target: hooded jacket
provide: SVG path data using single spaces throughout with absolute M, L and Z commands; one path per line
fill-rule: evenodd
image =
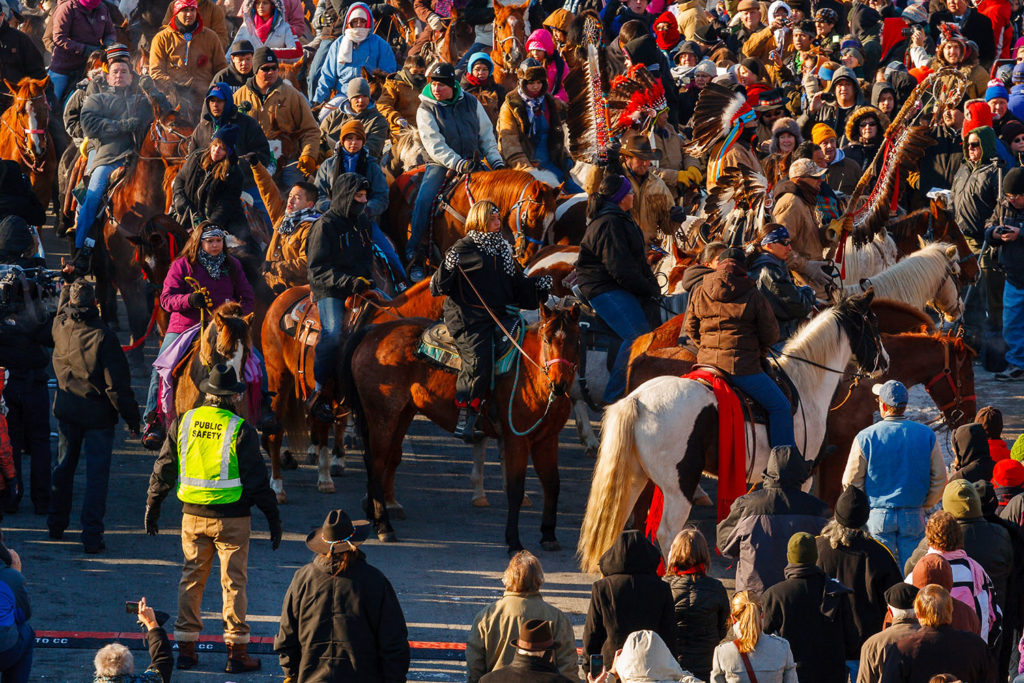
M 809 109 L 799 116 L 798 120 L 803 130 L 805 139 L 811 139 L 811 130 L 816 123 L 825 123 L 838 133 L 845 131 L 847 119 L 855 110 L 865 104 L 865 99 L 860 86 L 860 81 L 855 72 L 848 67 L 843 66 L 834 71 L 832 80 L 829 84 L 827 92 L 823 99 L 821 107 L 815 112 L 811 112 Z M 845 78 L 854 83 L 855 95 L 853 106 L 846 108 L 840 107 L 832 92 L 834 84 L 837 78 Z
M 265 166 L 269 165 L 271 160 L 269 144 L 263 130 L 254 118 L 239 111 L 233 99 L 234 90 L 225 81 L 211 84 L 210 93 L 216 92 L 225 102 L 224 109 L 220 117 L 215 117 L 210 113 L 208 101 L 204 101 L 201 119 L 192 134 L 189 147 L 189 152 L 207 148 L 212 140 L 214 133 L 223 126 L 234 125 L 239 129 L 234 147 L 234 155 L 239 158 L 239 162 L 244 168 L 249 166 L 248 155 L 254 154 L 259 162 Z
M 403 129 L 399 121 L 404 120 L 409 126 L 415 126 L 420 101 L 419 94 L 427 84 L 424 76 L 414 77 L 404 68 L 394 74 L 387 77 L 383 85 L 382 92 L 376 103 L 380 111 L 386 118 L 393 138 L 399 134 Z
M 971 132 L 977 135 L 982 145 L 982 159 L 977 163 L 969 161 L 966 137 L 963 141 L 963 160 L 952 182 L 952 197 L 954 217 L 967 239 L 979 250 L 982 242 L 985 224 L 995 211 L 999 197 L 1000 179 L 1006 172 L 997 156 L 994 131 L 986 125 L 975 129 Z
M 987 434 L 982 426 L 976 423 L 972 423 L 955 428 L 952 437 L 952 444 L 954 453 L 953 470 L 949 476 L 950 480 L 962 478 L 972 483 L 979 481 L 990 481 L 993 474 L 994 463 L 989 453 Z
M 371 72 L 378 70 L 388 73 L 394 73 L 398 68 L 394 51 L 386 40 L 373 33 L 374 18 L 370 9 L 365 3 L 357 2 L 348 7 L 344 24 L 347 28 L 349 15 L 355 7 L 362 8 L 368 16 L 368 34 L 362 42 L 353 45 L 351 60 L 345 63 L 339 63 L 341 48 L 345 39 L 344 35 L 335 40 L 328 49 L 313 98 L 313 103 L 325 102 L 330 99 L 331 93 L 345 93 L 349 81 L 362 75 L 363 68 Z
M 229 59 L 226 67 L 214 75 L 210 86 L 220 83 L 224 83 L 228 85 L 232 94 L 244 85 L 247 79 L 252 76 L 251 72 L 247 74 L 243 74 L 236 69 L 233 63 Z
M 283 0 L 272 0 L 274 11 L 271 27 L 265 40 L 261 40 L 257 32 L 254 0 L 244 0 L 241 9 L 242 23 L 234 37 L 233 42 L 244 40 L 250 41 L 255 49 L 262 47 L 271 48 L 278 59 L 282 61 L 295 61 L 302 57 L 302 46 L 296 38 L 288 21 Z
M 307 247 L 309 281 L 314 301 L 327 297 L 344 300 L 353 293 L 356 279 L 361 277 L 372 281 L 371 265 L 373 261 L 372 238 L 369 232 L 369 223 L 364 214 L 365 205 L 358 206 L 354 198 L 357 191 L 366 187 L 367 181 L 357 174 L 345 173 L 337 178 L 329 210 L 316 221 L 310 231 Z
M 197 27 L 189 34 L 185 34 L 177 24 L 177 15 L 158 33 L 153 37 L 150 50 L 149 74 L 168 95 L 169 88 L 187 88 L 197 100 L 204 96 L 214 75 L 226 67 L 227 62 L 221 40 L 215 32 L 204 26 L 201 16 L 197 15 Z
M 665 642 L 653 630 L 641 630 L 630 634 L 623 645 L 622 652 L 615 660 L 616 671 L 622 683 L 701 683 L 701 679 L 692 675 L 677 663 Z
M 202 163 L 207 150 L 201 149 L 190 154 L 172 184 L 173 206 L 178 215 L 190 217 L 193 225 L 207 220 L 230 230 L 240 221 L 242 203 L 241 196 L 243 180 L 237 162 L 232 154 L 230 169 L 224 180 L 215 177 L 212 167 L 204 170 Z M 188 224 L 188 217 L 183 223 Z
M 368 200 L 365 210 L 367 217 L 372 221 L 377 222 L 388 207 L 390 199 L 389 189 L 386 178 L 377 159 L 371 156 L 365 146 L 358 154 L 355 172 L 369 181 Z M 333 185 L 338 175 L 338 166 L 343 148 L 339 145 L 333 154 L 324 161 L 318 169 L 314 182 L 319 194 L 316 206 L 319 211 L 326 212 L 330 207 L 330 198 L 333 193 Z
M 423 145 L 431 162 L 456 170 L 460 162 L 472 158 L 475 153 L 481 155 L 493 169 L 505 165 L 498 149 L 493 126 L 483 107 L 473 96 L 463 92 L 457 83 L 451 99 L 442 101 L 436 99 L 428 82 L 419 95 L 420 105 L 416 115 L 416 124 Z
M 723 556 L 737 559 L 736 590 L 751 590 L 759 592 L 783 580 L 788 539 L 801 530 L 816 536 L 831 516 L 828 505 L 811 494 L 803 492 L 800 488 L 808 476 L 806 462 L 795 447 L 781 447 L 772 449 L 763 479 L 762 488 L 734 500 L 729 516 L 717 526 L 717 544 Z
M 612 546 L 601 558 L 599 564 L 603 578 L 594 583 L 583 636 L 584 669 L 589 671 L 589 654 L 603 654 L 605 662 L 613 662 L 616 651 L 623 647 L 629 634 L 646 628 L 655 631 L 670 648 L 676 641 L 674 609 L 670 588 L 656 573 L 662 554 L 638 531 L 627 531 L 622 533 Z
M 613 290 L 623 290 L 643 301 L 660 296 L 660 288 L 646 259 L 646 246 L 643 234 L 631 215 L 612 202 L 606 201 L 588 226 L 581 244 L 576 266 L 578 282 L 582 292 L 589 299 Z

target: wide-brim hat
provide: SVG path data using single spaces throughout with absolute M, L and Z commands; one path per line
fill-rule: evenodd
M 322 526 L 313 530 L 307 535 L 306 544 L 309 549 L 319 554 L 328 554 L 333 546 L 338 543 L 347 543 L 353 546 L 360 544 L 368 537 L 369 529 L 369 522 L 361 519 L 354 523 L 343 510 L 337 509 L 329 512 L 326 517 Z
M 510 646 L 524 650 L 534 652 L 553 650 L 559 647 L 560 643 L 554 640 L 550 622 L 542 619 L 531 619 L 520 624 L 519 637 L 510 639 Z
M 234 368 L 224 364 L 217 364 L 206 378 L 199 383 L 199 388 L 202 392 L 218 396 L 230 396 L 242 393 L 247 389 L 245 383 L 238 381 Z
M 777 88 L 767 90 L 759 94 L 758 101 L 758 105 L 753 108 L 757 112 L 764 112 L 785 107 L 786 101 L 785 96 L 782 90 Z
M 707 24 L 696 29 L 693 36 L 695 41 L 707 45 L 716 45 L 721 39 L 719 32 L 712 24 Z
M 629 156 L 645 160 L 656 161 L 661 161 L 663 155 L 661 150 L 652 148 L 650 141 L 647 137 L 638 135 L 633 135 L 626 140 L 620 151 L 621 155 Z

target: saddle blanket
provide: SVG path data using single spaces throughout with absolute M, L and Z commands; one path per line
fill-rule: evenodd
M 418 354 L 446 370 L 457 373 L 462 368 L 462 362 L 450 333 L 444 322 L 439 322 L 425 329 L 421 337 Z M 494 377 L 509 373 L 516 358 L 516 348 L 504 334 L 495 340 Z M 523 318 L 519 316 L 512 328 L 512 332 L 520 346 L 525 335 L 525 326 Z

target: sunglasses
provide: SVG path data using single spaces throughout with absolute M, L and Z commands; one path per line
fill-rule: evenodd
M 979 142 L 969 142 L 967 146 L 968 146 L 968 149 L 980 149 L 981 147 L 981 143 Z
M 1024 142 L 1024 135 L 1021 135 L 1016 137 L 1011 141 L 1014 143 L 1019 143 Z
M 791 244 L 791 240 L 789 239 L 785 239 L 783 240 L 778 240 L 780 241 L 776 242 L 782 246 L 790 246 Z
M 259 68 L 259 72 L 268 73 L 278 71 L 280 68 L 276 65 L 267 65 Z

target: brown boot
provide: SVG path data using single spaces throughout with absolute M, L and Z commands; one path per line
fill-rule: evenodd
M 259 670 L 261 667 L 261 661 L 251 657 L 247 654 L 247 644 L 243 643 L 239 644 L 234 644 L 228 643 L 228 659 L 225 671 L 228 673 L 241 673 Z
M 198 657 L 195 651 L 196 641 L 178 641 L 178 647 L 177 668 L 184 670 L 190 669 L 198 664 Z

